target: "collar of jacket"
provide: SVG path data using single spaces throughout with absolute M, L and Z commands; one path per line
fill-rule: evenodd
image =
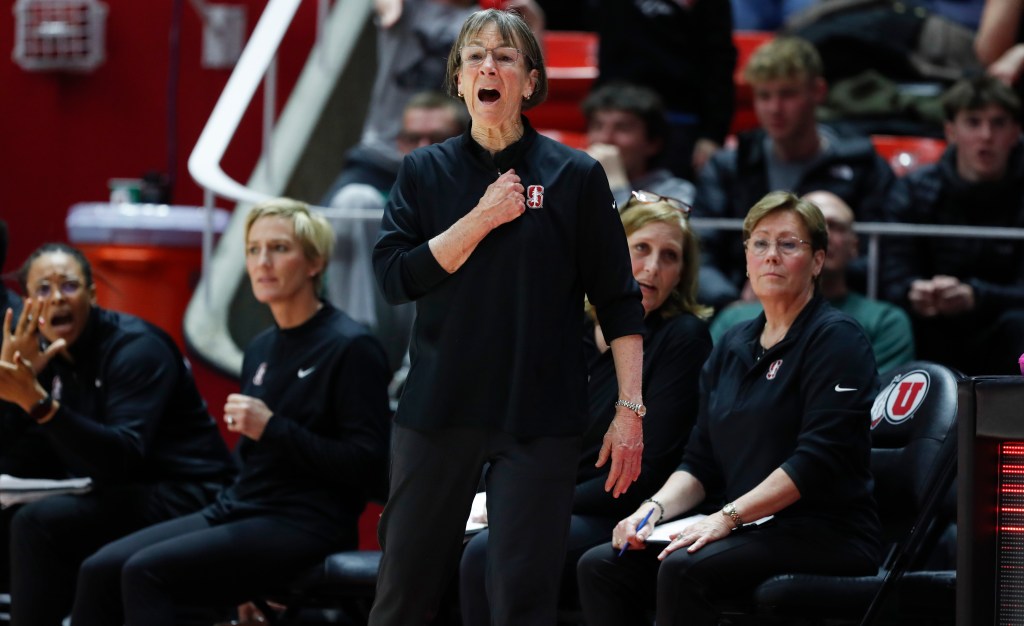
M 467 151 L 475 162 L 488 171 L 495 171 L 503 173 L 515 167 L 521 161 L 523 156 L 536 140 L 538 133 L 533 128 L 526 117 L 520 115 L 524 130 L 523 136 L 518 140 L 504 149 L 492 155 L 472 137 L 472 122 L 462 136 L 463 149 Z

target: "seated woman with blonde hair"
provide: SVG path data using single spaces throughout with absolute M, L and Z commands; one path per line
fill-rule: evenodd
M 175 610 L 190 606 L 231 606 L 281 589 L 286 583 L 333 552 L 357 546 L 357 521 L 367 501 L 371 481 L 385 471 L 388 418 L 387 384 L 390 375 L 382 346 L 362 326 L 318 296 L 334 235 L 325 219 L 300 202 L 278 198 L 255 206 L 247 217 L 245 233 L 246 267 L 256 300 L 269 306 L 275 324 L 254 338 L 244 352 L 241 393 L 229 394 L 223 413 L 228 430 L 239 434 L 240 477 L 218 495 L 214 503 L 197 513 L 152 526 L 102 548 L 82 565 L 72 621 L 76 626 L 171 626 L 178 623 Z

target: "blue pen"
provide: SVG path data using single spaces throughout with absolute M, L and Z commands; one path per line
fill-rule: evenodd
M 654 508 L 652 507 L 643 518 L 637 527 L 635 532 L 639 532 L 646 524 L 649 520 L 653 512 Z M 626 552 L 629 544 L 627 540 L 623 545 L 618 555 L 620 557 Z

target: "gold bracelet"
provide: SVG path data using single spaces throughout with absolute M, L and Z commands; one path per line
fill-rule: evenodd
M 651 503 L 655 505 L 659 508 L 659 518 L 654 523 L 655 525 L 659 523 L 663 520 L 665 512 L 664 506 L 658 501 L 652 498 L 649 498 L 644 500 L 641 504 Z
M 721 511 L 722 515 L 729 517 L 734 525 L 733 530 L 735 530 L 743 525 L 744 523 L 740 515 L 737 510 L 734 502 L 730 502 L 723 507 Z

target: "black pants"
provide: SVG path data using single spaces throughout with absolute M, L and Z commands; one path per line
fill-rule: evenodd
M 489 554 L 485 585 L 492 609 L 492 623 L 498 625 L 517 624 L 542 626 L 554 624 L 580 444 L 580 437 L 546 437 L 521 441 L 505 433 L 468 429 L 449 429 L 428 433 L 397 426 L 393 432 L 390 495 L 378 530 L 383 553 L 376 598 L 370 618 L 371 626 L 413 626 L 429 623 L 436 616 L 441 595 L 456 570 L 464 537 L 465 523 L 484 463 L 489 463 L 486 476 L 488 490 Z
M 583 555 L 578 566 L 580 597 L 588 626 L 650 626 L 646 616 L 652 607 L 656 607 L 656 623 L 660 626 L 713 626 L 716 622 L 716 602 L 733 598 L 747 598 L 756 585 L 771 576 L 783 573 L 813 573 L 843 575 L 869 575 L 877 572 L 877 559 L 847 538 L 821 526 L 803 523 L 778 523 L 770 521 L 763 525 L 738 531 L 691 554 L 680 548 L 660 563 L 656 558 L 664 546 L 653 545 L 642 551 L 629 551 L 620 559 L 610 543 L 597 546 Z
M 10 552 L 11 568 L 12 626 L 60 626 L 72 605 L 79 567 L 83 560 L 105 544 L 151 524 L 194 511 L 206 505 L 219 488 L 220 484 L 161 483 L 154 485 L 136 485 L 100 488 L 88 494 L 55 496 L 22 506 L 14 516 L 11 526 Z
M 489 626 L 492 612 L 485 588 L 485 578 L 488 562 L 489 530 L 477 534 L 465 547 L 460 565 L 459 594 L 463 626 Z M 566 557 L 561 578 L 560 606 L 574 608 L 579 607 L 576 574 L 576 567 L 579 559 L 588 549 L 608 540 L 618 519 L 589 516 L 572 515 L 566 547 Z
M 82 564 L 72 618 L 74 626 L 172 626 L 176 624 L 176 612 L 190 606 L 233 606 L 281 589 L 299 574 L 341 547 L 338 543 L 304 531 L 280 518 L 254 517 L 213 525 L 199 512 L 149 527 L 105 546 Z
M 10 533 L 10 526 L 14 515 L 20 507 L 17 506 L 0 509 L 0 543 L 0 576 L 0 593 L 9 593 L 10 589 L 10 559 L 9 555 Z

